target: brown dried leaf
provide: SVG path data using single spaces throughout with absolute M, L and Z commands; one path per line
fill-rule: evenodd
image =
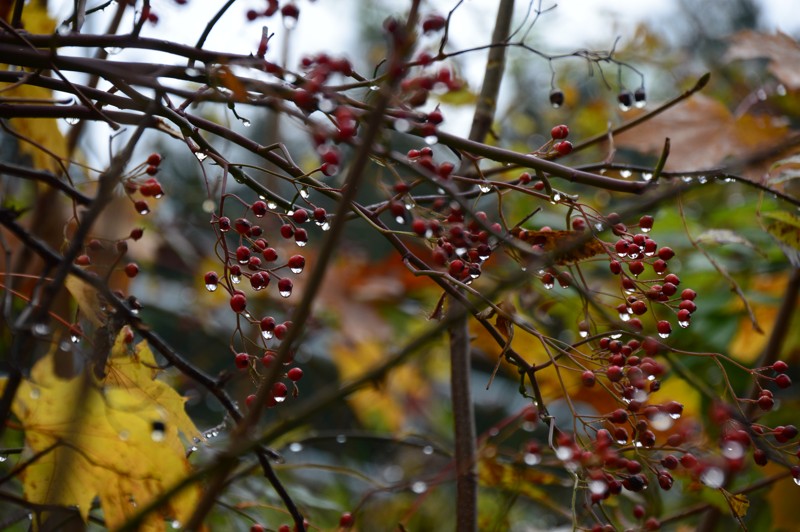
M 738 33 L 731 38 L 731 46 L 723 59 L 728 62 L 741 59 L 769 58 L 769 71 L 782 83 L 792 89 L 800 88 L 800 44 L 784 33 L 778 31 L 776 35 L 769 35 L 750 30 L 746 30 Z
M 555 262 L 561 265 L 580 261 L 589 258 L 605 251 L 603 243 L 596 238 L 588 237 L 586 233 L 579 231 L 533 231 L 520 229 L 514 232 L 516 237 L 535 246 L 544 252 L 553 253 Z
M 666 136 L 672 140 L 670 154 L 664 170 L 673 171 L 714 167 L 728 157 L 744 158 L 747 154 L 772 147 L 789 132 L 784 123 L 771 117 L 746 114 L 735 118 L 722 102 L 700 94 L 696 94 L 666 112 L 638 126 L 615 137 L 615 145 L 638 150 L 645 153 L 661 154 Z

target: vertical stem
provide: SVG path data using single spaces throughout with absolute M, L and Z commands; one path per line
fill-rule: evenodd
M 475 418 L 470 386 L 471 367 L 468 316 L 461 302 L 453 297 L 448 297 L 449 314 L 459 316 L 449 328 L 451 368 L 451 397 L 454 420 L 456 488 L 456 531 L 461 532 L 471 532 L 477 530 L 477 456 Z M 499 90 L 504 70 L 506 46 L 495 46 L 489 51 L 483 84 L 474 116 L 469 139 L 480 143 L 489 131 L 494 117 Z M 508 39 L 515 0 L 501 0 L 492 39 L 492 43 L 501 43 Z

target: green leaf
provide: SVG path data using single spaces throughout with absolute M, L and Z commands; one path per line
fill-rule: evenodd
M 763 227 L 778 243 L 792 265 L 796 268 L 800 268 L 800 217 L 792 213 L 785 211 L 774 211 L 766 213 L 761 213 Z

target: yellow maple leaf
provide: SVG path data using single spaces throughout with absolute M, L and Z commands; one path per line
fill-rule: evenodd
M 14 401 L 13 410 L 25 433 L 26 453 L 46 453 L 20 473 L 25 498 L 36 503 L 76 506 L 85 521 L 95 497 L 99 499 L 108 528 L 118 527 L 142 507 L 182 479 L 191 471 L 179 433 L 188 438 L 200 438 L 199 433 L 183 410 L 184 399 L 165 383 L 155 380 L 157 370 L 152 353 L 143 341 L 130 356 L 119 337 L 108 363 L 108 378 L 102 384 L 82 375 L 66 380 L 54 373 L 56 351 L 52 352 L 35 364 L 30 377 L 21 384 Z M 142 528 L 148 530 L 166 530 L 165 519 L 183 521 L 190 515 L 199 499 L 199 486 L 191 486 L 178 493 L 162 506 L 160 515 L 150 514 Z

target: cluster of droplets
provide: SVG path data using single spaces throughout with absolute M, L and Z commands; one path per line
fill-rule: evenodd
M 655 306 L 670 309 L 677 319 L 678 325 L 682 328 L 689 327 L 693 313 L 698 309 L 695 303 L 696 292 L 690 288 L 682 289 L 679 293 L 680 277 L 673 273 L 668 273 L 670 260 L 676 256 L 674 250 L 669 247 L 659 247 L 657 242 L 649 236 L 653 226 L 653 217 L 648 215 L 642 216 L 637 224 L 641 232 L 633 235 L 616 214 L 612 213 L 605 219 L 619 239 L 612 245 L 608 245 L 611 258 L 609 264 L 610 273 L 619 276 L 623 302 L 616 307 L 619 318 L 627 324 L 632 330 L 641 331 L 644 327 L 639 317 L 651 312 L 655 313 Z M 658 319 L 656 325 L 658 335 L 662 338 L 668 338 L 672 332 L 671 321 L 664 319 Z M 656 276 L 656 279 L 645 280 L 640 277 L 650 268 Z
M 248 296 L 244 288 L 249 284 L 249 290 L 255 293 L 264 291 L 271 285 L 276 285 L 279 297 L 289 298 L 294 290 L 292 276 L 301 274 L 307 265 L 305 256 L 298 253 L 282 258 L 284 246 L 272 247 L 266 237 L 260 221 L 268 216 L 276 227 L 281 239 L 292 241 L 299 248 L 305 247 L 308 242 L 308 231 L 302 226 L 313 221 L 324 230 L 328 229 L 327 214 L 324 208 L 316 207 L 312 211 L 298 207 L 281 214 L 276 204 L 259 199 L 248 206 L 248 214 L 232 221 L 226 216 L 216 217 L 213 222 L 221 248 L 226 251 L 222 274 L 212 270 L 206 273 L 203 281 L 208 291 L 215 292 L 221 287 L 230 294 L 229 305 L 238 318 L 257 330 L 263 345 L 263 352 L 257 355 L 247 352 L 234 352 L 234 365 L 240 370 L 249 371 L 255 382 L 259 380 L 260 370 L 275 363 L 276 351 L 292 326 L 290 321 L 279 322 L 272 316 L 256 318 L 248 308 Z M 268 406 L 273 406 L 298 393 L 296 383 L 304 376 L 301 368 L 292 366 L 294 354 L 290 353 L 281 375 L 289 384 L 280 381 L 275 383 L 268 399 Z M 248 406 L 256 399 L 254 394 L 247 397 Z

